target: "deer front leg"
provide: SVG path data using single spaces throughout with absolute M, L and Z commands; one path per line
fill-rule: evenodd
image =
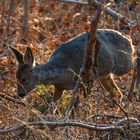
M 57 109 L 57 101 L 61 98 L 63 91 L 63 89 L 56 86 L 55 87 L 55 91 L 53 96 L 52 101 L 49 106 L 49 108 L 47 113 L 54 114 Z
M 63 89 L 56 86 L 55 87 L 55 91 L 53 97 L 53 101 L 55 104 L 57 100 L 60 99 L 63 93 Z
M 120 103 L 122 101 L 123 95 L 119 88 L 118 87 L 115 83 L 113 79 L 113 76 L 112 78 L 110 73 L 109 75 L 108 75 L 104 78 L 100 79 L 101 82 L 105 89 L 110 93 L 111 97 L 112 98 L 116 98 Z

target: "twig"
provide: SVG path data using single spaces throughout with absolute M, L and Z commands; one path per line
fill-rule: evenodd
M 108 7 L 104 7 L 104 11 L 108 14 L 115 18 L 120 20 L 122 22 L 129 25 L 130 26 L 135 27 L 136 25 L 136 21 L 135 20 L 131 20 L 120 14 Z M 59 2 L 65 2 L 72 3 L 76 3 L 84 5 L 88 5 L 88 2 L 79 0 L 56 0 Z M 91 0 L 91 4 L 96 8 L 98 8 L 100 5 L 100 3 L 96 0 Z
M 0 30 L 2 30 L 4 22 L 4 18 L 5 6 L 5 0 L 3 0 L 2 3 L 3 6 L 1 8 L 1 17 L 0 21 L 1 19 Z
M 42 127 L 47 125 L 48 126 L 62 127 L 69 126 L 79 127 L 91 130 L 100 131 L 116 131 L 123 132 L 123 130 L 125 130 L 129 129 L 129 126 L 127 125 L 124 126 L 120 125 L 122 126 L 117 126 L 110 124 L 102 124 L 104 125 L 98 124 L 89 124 L 84 122 L 72 121 L 66 121 L 66 122 L 62 120 L 58 121 L 51 122 L 49 121 L 44 121 L 46 120 L 42 121 L 28 122 L 23 123 L 25 124 L 20 124 L 14 125 L 4 129 L 0 129 L 0 134 L 6 134 L 8 133 L 17 131 L 17 130 L 25 128 L 27 126 L 35 126 Z M 133 123 L 132 125 L 131 123 L 131 128 L 133 128 L 140 129 L 140 123 Z
M 7 36 L 11 35 L 9 34 L 10 30 L 10 26 L 11 14 L 13 7 L 12 9 L 14 2 L 14 0 L 11 0 L 10 3 L 10 4 L 7 17 L 7 26 L 6 30 Z
M 12 46 L 16 44 L 17 42 L 17 40 L 15 39 L 11 41 L 14 41 L 12 42 L 9 40 L 4 40 L 3 42 L 3 46 L 5 49 L 3 53 L 1 55 L 0 53 L 0 57 L 2 57 L 6 55 L 10 52 L 9 50 L 9 46 Z
M 122 116 L 111 114 L 94 114 L 89 116 L 84 120 L 89 121 L 87 120 L 99 117 L 104 117 L 116 119 L 120 119 L 124 117 Z
M 113 100 L 113 102 L 117 105 L 127 118 L 128 125 L 130 125 L 130 121 L 128 113 L 118 102 L 115 98 L 111 99 Z
M 8 54 L 9 53 L 9 49 L 6 49 L 1 55 L 0 53 L 0 58 Z
M 25 39 L 27 34 L 28 18 L 28 14 L 29 8 L 28 0 L 22 0 L 23 7 L 24 11 L 23 20 L 22 31 L 22 35 L 23 39 Z
M 122 123 L 124 123 L 128 121 L 127 118 L 124 118 L 117 121 L 118 122 L 113 123 L 115 126 L 122 125 Z M 135 123 L 140 123 L 138 119 L 136 118 L 131 117 L 130 116 L 129 121 L 137 122 Z
M 82 81 L 81 76 L 75 73 L 74 70 L 71 69 L 71 68 L 67 68 L 69 69 L 65 69 L 71 72 L 73 73 L 71 74 L 75 75 L 72 77 L 76 78 L 75 77 L 78 79 L 81 79 L 81 83 L 80 83 L 84 88 L 85 90 L 86 88 L 86 87 Z
M 12 102 L 15 103 L 25 106 L 27 106 L 25 103 L 18 99 L 14 99 L 14 98 L 9 96 L 5 94 L 0 92 L 0 97 Z
M 42 131 L 39 130 L 39 129 L 35 129 L 33 128 L 33 125 L 27 125 L 27 123 L 26 122 L 19 119 L 18 118 L 14 117 L 14 120 L 16 120 L 17 122 L 20 123 L 20 125 L 24 125 L 26 127 L 26 130 L 29 129 L 33 131 L 38 132 L 42 135 L 45 136 L 47 140 L 53 140 L 48 136 L 48 134 Z M 25 129 L 22 130 L 25 131 Z M 27 131 L 26 132 L 27 132 Z M 25 140 L 26 140 L 26 139 Z
M 8 14 L 6 20 L 7 22 L 6 33 L 8 37 L 11 35 L 10 30 L 10 25 L 12 12 L 15 12 L 13 11 L 17 8 L 16 7 L 20 1 L 21 0 L 10 0 L 10 5 L 8 10 Z
M 34 108 L 29 104 L 28 103 L 23 101 L 19 99 L 16 99 L 5 94 L 0 92 L 0 98 L 2 98 L 8 101 L 10 101 L 17 104 L 22 105 L 22 106 L 27 108 L 36 116 L 41 120 L 42 120 L 42 117 L 39 116 L 43 116 L 45 118 L 47 117 L 42 113 Z
M 130 88 L 128 94 L 128 98 L 131 102 L 132 100 L 132 99 L 133 95 L 132 97 L 134 90 L 135 84 L 137 76 L 137 72 L 136 71 L 138 70 L 134 69 L 133 76 Z
M 77 91 L 80 85 L 81 80 L 79 77 L 76 83 L 75 87 L 72 91 L 72 97 L 68 107 L 65 113 L 65 119 L 69 119 L 68 118 L 70 115 L 74 105 L 75 104 L 76 96 Z

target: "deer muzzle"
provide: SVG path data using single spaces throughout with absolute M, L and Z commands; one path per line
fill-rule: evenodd
M 23 97 L 26 95 L 26 92 L 22 84 L 18 84 L 17 88 L 17 92 L 18 96 Z

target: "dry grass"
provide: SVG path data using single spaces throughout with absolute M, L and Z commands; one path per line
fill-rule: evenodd
M 20 27 L 22 13 L 23 11 L 21 5 L 17 6 L 15 12 L 14 10 L 12 14 L 10 31 L 16 30 L 15 34 L 14 34 L 7 39 L 16 42 L 15 47 L 23 51 L 24 51 L 27 46 L 30 46 L 33 50 L 35 57 L 36 61 L 42 62 L 47 61 L 48 57 L 57 46 L 63 42 L 84 31 L 88 28 L 91 17 L 91 12 L 88 7 L 73 4 L 61 3 L 57 3 L 53 1 L 48 1 L 41 3 L 37 3 L 33 0 L 31 0 L 30 6 L 29 19 L 28 21 L 29 25 L 27 40 L 26 42 L 22 42 L 20 34 L 21 34 L 21 25 Z M 27 128 L 10 133 L 0 134 L 0 140 L 17 140 L 21 139 L 32 140 L 45 140 L 49 139 L 56 140 L 88 140 L 103 139 L 116 140 L 131 139 L 136 140 L 140 139 L 140 130 L 134 129 L 130 129 L 122 133 L 115 131 L 95 131 L 82 128 L 69 126 L 65 127 L 50 128 L 46 126 L 46 127 L 41 128 L 33 126 L 27 126 Z M 37 89 L 32 92 L 33 96 L 28 96 L 23 100 L 29 103 L 28 108 L 9 101 L 2 98 L 0 98 L 0 130 L 15 124 L 22 124 L 33 121 L 42 120 L 55 121 L 63 119 L 65 110 L 69 102 L 70 98 L 70 91 L 65 91 L 63 98 L 59 102 L 57 106 L 57 110 L 55 114 L 51 115 L 45 114 L 47 107 L 45 103 L 44 98 L 42 98 L 41 94 Z M 110 107 L 108 102 L 104 100 L 103 93 L 104 91 L 102 90 L 97 82 L 95 82 L 93 88 L 92 94 L 85 99 L 80 95 L 81 101 L 78 107 L 74 113 L 74 120 L 78 120 L 85 121 L 86 118 L 93 114 L 112 114 L 121 116 L 125 117 L 124 113 L 120 111 L 117 107 L 115 108 Z M 16 94 L 16 87 L 15 72 L 16 68 L 15 61 L 11 54 L 7 53 L 7 54 L 0 58 L 0 92 L 4 93 L 12 96 Z M 140 102 L 134 100 L 131 102 L 129 102 L 126 96 L 128 93 L 132 77 L 132 70 L 130 73 L 125 75 L 121 77 L 115 77 L 116 82 L 121 89 L 124 94 L 124 99 L 122 103 L 123 108 L 128 111 L 130 117 L 134 117 L 140 120 Z M 131 36 L 135 45 L 139 46 L 140 44 L 139 40 L 140 36 L 139 32 L 140 30 L 139 26 L 129 31 L 126 25 L 121 24 L 108 15 L 104 14 L 102 15 L 99 25 L 99 28 L 112 28 L 127 34 Z M 131 6 L 132 0 L 128 0 L 128 2 L 113 3 L 111 7 L 117 11 L 128 17 L 132 19 L 137 19 L 140 23 L 140 16 L 138 10 L 140 9 L 140 5 L 138 3 L 136 6 L 132 7 L 132 11 L 128 10 L 128 6 Z M 5 33 L 6 31 L 6 17 L 9 3 L 6 0 L 5 7 L 1 1 L 0 3 L 1 7 L 0 9 L 0 13 L 4 12 L 1 18 L 2 22 L 1 31 L 1 39 L 0 53 L 3 54 L 7 48 L 3 46 L 3 42 L 7 37 Z M 100 124 L 104 123 L 109 124 L 119 120 L 115 118 L 110 118 L 103 116 L 105 117 L 96 117 L 88 121 L 94 123 Z M 46 87 L 47 92 L 44 94 L 53 93 L 53 87 Z M 95 11 L 94 8 L 92 13 L 93 15 Z

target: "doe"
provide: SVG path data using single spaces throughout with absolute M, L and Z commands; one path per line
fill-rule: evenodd
M 32 51 L 29 47 L 26 50 L 24 54 L 23 54 L 18 50 L 12 47 L 10 47 L 18 63 L 18 65 L 16 73 L 16 77 L 18 81 L 17 94 L 21 97 L 23 97 L 33 89 L 34 89 L 36 85 L 42 84 L 49 85 L 54 85 L 55 89 L 55 92 L 53 97 L 53 101 L 56 102 L 61 96 L 64 90 L 70 90 L 74 88 L 76 81 L 75 74 L 67 69 L 72 69 L 78 75 L 82 66 L 87 40 L 87 34 L 88 33 L 84 32 L 71 39 L 58 47 L 52 54 L 49 58 L 48 62 L 41 64 L 34 65 L 34 59 Z M 116 97 L 120 102 L 122 98 L 122 93 L 118 87 L 114 82 L 112 74 L 120 76 L 129 72 L 132 68 L 136 68 L 136 59 L 137 61 L 136 51 L 135 47 L 132 45 L 132 41 L 123 35 L 119 32 L 111 29 L 98 29 L 96 35 L 97 40 L 100 42 L 100 48 L 97 60 L 98 60 L 97 71 L 98 69 L 99 78 L 102 84 L 106 90 L 110 93 L 110 98 Z M 93 79 L 95 80 L 98 78 L 94 75 Z M 138 78 L 138 85 L 140 80 Z

